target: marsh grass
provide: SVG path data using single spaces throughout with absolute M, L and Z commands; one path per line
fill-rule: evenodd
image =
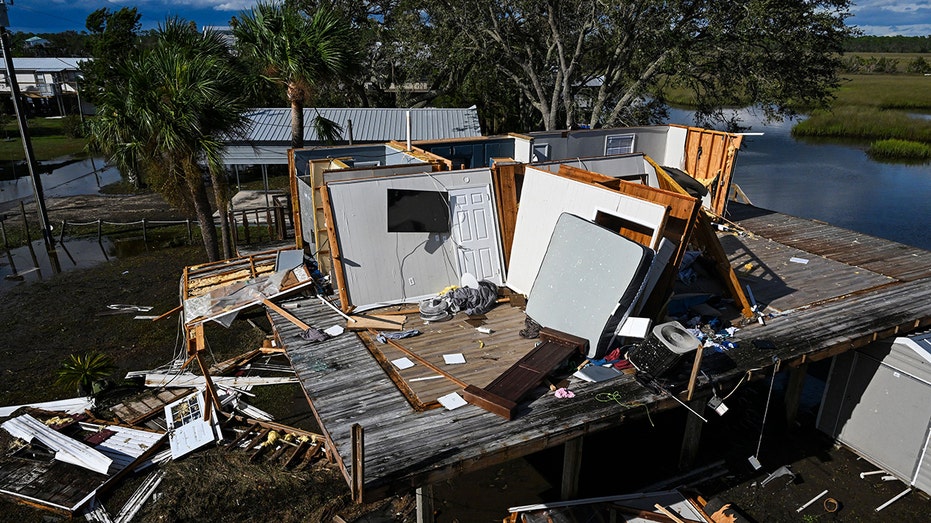
M 868 107 L 883 109 L 896 109 L 912 111 L 931 111 L 931 76 L 898 74 L 892 75 L 864 75 L 844 75 L 841 86 L 836 93 L 836 98 L 832 105 L 836 110 L 847 106 Z
M 815 111 L 805 120 L 798 123 L 792 130 L 793 136 L 844 138 L 871 140 L 895 139 L 916 142 L 931 143 L 931 121 L 912 117 L 901 111 L 882 110 L 876 107 L 852 106 L 841 106 L 829 111 Z
M 872 142 L 866 153 L 872 158 L 877 159 L 895 159 L 900 160 L 923 161 L 931 160 L 931 145 L 905 140 L 888 139 Z

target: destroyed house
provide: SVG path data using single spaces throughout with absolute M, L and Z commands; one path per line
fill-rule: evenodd
M 291 150 L 296 220 L 301 222 L 297 245 L 315 254 L 338 292 L 338 311 L 321 303 L 270 316 L 356 499 L 365 500 L 433 483 L 548 448 L 565 445 L 566 467 L 563 495 L 571 498 L 582 436 L 644 416 L 645 411 L 685 406 L 686 431 L 680 451 L 685 464 L 694 458 L 713 382 L 735 385 L 753 368 L 752 378 L 787 368 L 791 376 L 789 418 L 809 364 L 892 334 L 914 331 L 931 323 L 931 311 L 924 300 L 906 300 L 903 293 L 931 294 L 929 252 L 727 200 L 741 136 L 673 125 L 638 128 L 571 131 L 396 144 L 425 160 L 423 172 L 320 163 L 321 150 Z M 708 310 L 691 304 L 692 294 L 675 292 L 677 271 L 699 250 L 736 327 L 725 345 L 705 348 L 673 319 L 682 311 Z M 636 348 L 628 353 L 637 370 L 612 373 L 609 380 L 574 373 L 564 365 L 598 358 L 622 343 Z M 483 290 L 488 283 L 497 287 L 495 306 L 443 313 L 436 297 L 451 287 Z M 301 340 L 302 327 L 341 324 L 354 332 L 310 343 Z M 659 376 L 672 388 L 646 388 L 640 381 Z M 575 394 L 569 401 L 552 392 L 565 386 Z M 403 210 L 392 207 L 407 198 L 419 204 Z M 607 392 L 619 401 L 606 403 L 595 398 Z M 823 317 L 837 323 L 835 329 L 821 329 Z M 389 336 L 416 329 L 412 337 Z
M 740 135 L 672 125 L 309 148 L 288 151 L 295 245 L 184 269 L 180 292 L 187 347 L 183 366 L 199 367 L 200 375 L 184 376 L 183 386 L 203 389 L 204 396 L 172 404 L 190 441 L 171 443 L 184 453 L 220 438 L 255 453 L 288 454 L 285 466 L 301 455 L 321 452 L 342 471 L 355 501 L 364 502 L 418 489 L 421 513 L 428 515 L 431 485 L 550 448 L 564 449 L 562 499 L 577 496 L 583 438 L 667 410 L 682 414 L 684 429 L 678 455 L 683 466 L 696 462 L 701 428 L 724 410 L 717 391 L 786 371 L 785 416 L 793 420 L 810 364 L 860 349 L 875 341 L 920 331 L 931 323 L 931 252 L 729 200 Z M 322 432 L 303 442 L 266 451 L 261 441 L 273 426 L 255 422 L 235 436 L 216 419 L 229 409 L 220 394 L 236 377 L 214 378 L 263 351 L 285 353 Z M 206 321 L 228 325 L 241 310 L 264 306 L 274 329 L 271 344 L 213 368 L 204 363 Z M 875 433 L 861 429 L 871 418 L 850 408 L 822 414 L 823 425 L 851 442 L 874 443 Z M 897 455 L 893 472 L 920 487 L 922 475 L 909 470 L 927 461 L 919 444 L 907 455 Z M 835 383 L 862 379 L 848 359 L 838 365 Z M 694 328 L 710 318 L 729 327 L 711 335 Z M 921 442 L 920 420 L 910 426 L 909 443 Z M 847 358 L 881 358 L 865 350 Z M 699 279 L 683 277 L 690 269 L 703 273 Z

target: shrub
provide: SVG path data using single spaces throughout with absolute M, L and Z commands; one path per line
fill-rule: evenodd
M 904 140 L 890 139 L 885 140 L 880 140 L 872 143 L 866 153 L 872 158 L 877 159 L 889 159 L 919 161 L 931 160 L 931 146 L 923 143 Z
M 62 364 L 58 371 L 56 383 L 61 386 L 75 390 L 81 395 L 88 395 L 92 393 L 94 383 L 109 377 L 115 369 L 112 358 L 96 351 L 82 355 L 71 354 Z

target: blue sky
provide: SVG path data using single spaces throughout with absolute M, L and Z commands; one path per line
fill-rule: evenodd
M 135 6 L 142 16 L 141 21 L 145 30 L 155 28 L 169 16 L 178 16 L 187 20 L 196 22 L 198 26 L 211 25 L 226 25 L 231 17 L 255 4 L 254 0 L 16 0 L 8 9 L 11 32 L 59 32 L 71 29 L 82 32 L 87 15 L 98 8 L 105 7 L 115 10 L 125 6 Z M 865 34 L 921 36 L 931 35 L 931 0 L 856 0 L 848 23 L 859 27 Z

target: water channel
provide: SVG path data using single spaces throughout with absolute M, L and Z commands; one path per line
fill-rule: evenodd
M 865 153 L 866 146 L 796 140 L 790 134 L 793 121 L 765 124 L 752 111 L 741 111 L 742 120 L 750 127 L 749 133 L 763 133 L 763 135 L 746 135 L 736 161 L 734 181 L 756 206 L 796 216 L 819 220 L 844 228 L 925 249 L 931 249 L 931 163 L 916 165 L 873 162 Z M 692 115 L 689 111 L 672 110 L 669 122 L 692 125 Z

